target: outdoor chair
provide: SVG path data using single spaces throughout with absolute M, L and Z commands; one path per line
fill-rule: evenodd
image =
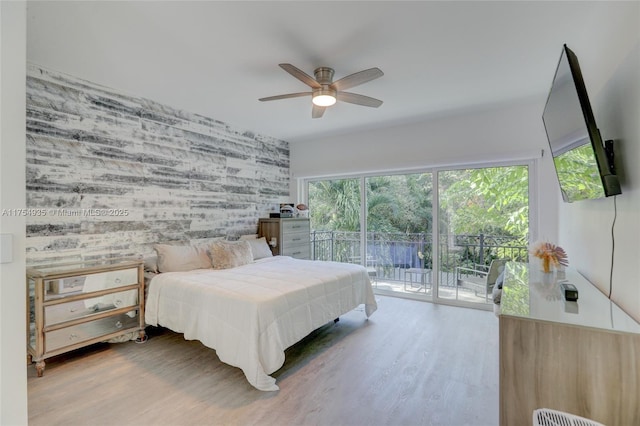
M 366 267 L 368 275 L 371 281 L 377 289 L 377 279 L 378 261 L 371 256 L 366 256 Z M 361 256 L 349 256 L 349 262 L 356 264 L 361 264 Z
M 476 264 L 472 267 L 456 267 L 457 284 L 460 286 L 466 286 L 475 290 L 477 296 L 480 293 L 484 294 L 486 302 L 488 300 L 494 285 L 499 275 L 504 269 L 506 262 L 510 259 L 494 259 L 488 267 L 485 265 Z

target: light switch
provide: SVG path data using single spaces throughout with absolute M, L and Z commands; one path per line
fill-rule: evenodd
M 13 261 L 12 234 L 0 234 L 0 263 L 9 263 Z

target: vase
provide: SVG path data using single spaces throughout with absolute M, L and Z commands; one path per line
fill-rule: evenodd
M 542 272 L 540 275 L 540 282 L 544 285 L 550 286 L 556 283 L 556 278 L 553 272 Z

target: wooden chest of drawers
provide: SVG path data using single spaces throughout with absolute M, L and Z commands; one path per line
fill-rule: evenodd
M 276 245 L 271 247 L 273 255 L 280 255 L 303 259 L 311 259 L 310 240 L 310 222 L 308 218 L 264 218 L 259 220 L 259 228 L 258 232 L 260 237 L 265 237 L 268 242 L 275 238 Z
M 111 260 L 98 262 L 58 265 L 46 265 L 28 268 L 27 273 L 28 310 L 27 315 L 27 350 L 31 361 L 35 362 L 38 376 L 43 376 L 45 365 L 44 359 L 72 350 L 98 342 L 133 333 L 140 339 L 144 341 L 144 293 L 143 264 L 141 260 Z

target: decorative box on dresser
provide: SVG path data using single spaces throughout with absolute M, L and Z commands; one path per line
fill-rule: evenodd
M 500 390 L 500 424 L 504 426 L 530 423 L 534 409 L 543 408 L 558 410 L 609 425 L 640 425 L 640 325 L 575 270 L 569 269 L 563 274 L 547 274 L 519 263 L 507 263 L 499 318 Z M 560 289 L 560 282 L 564 279 L 576 286 L 579 296 L 576 302 L 565 301 Z
M 268 242 L 275 241 L 275 246 L 270 245 L 273 255 L 279 255 L 290 256 L 295 258 L 306 259 L 311 259 L 310 242 L 310 222 L 308 218 L 263 218 L 259 220 L 258 233 L 260 237 L 265 237 Z
M 145 340 L 143 260 L 121 260 L 114 260 L 35 266 L 27 268 L 27 351 L 30 363 L 34 361 L 38 376 L 42 376 L 45 368 L 45 359 L 98 342 L 105 341 L 129 334 L 140 341 Z

